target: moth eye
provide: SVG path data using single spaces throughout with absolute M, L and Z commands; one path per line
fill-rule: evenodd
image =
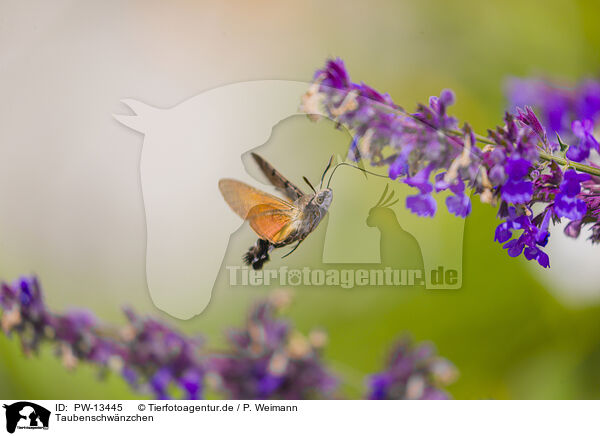
M 317 199 L 317 203 L 321 204 L 323 202 L 323 198 L 322 197 L 318 197 Z

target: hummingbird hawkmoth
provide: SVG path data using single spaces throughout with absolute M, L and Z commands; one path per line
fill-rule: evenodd
M 231 179 L 220 179 L 219 184 L 220 192 L 231 209 L 243 219 L 249 222 L 251 227 L 259 237 L 255 245 L 250 248 L 243 258 L 246 264 L 250 265 L 255 269 L 261 269 L 264 263 L 268 261 L 270 252 L 274 249 L 283 247 L 296 243 L 293 249 L 283 257 L 289 256 L 309 234 L 316 229 L 327 213 L 332 201 L 332 191 L 328 186 L 323 189 L 323 180 L 332 163 L 333 155 L 330 160 L 321 178 L 321 183 L 318 192 L 312 185 L 305 176 L 304 180 L 311 188 L 313 193 L 307 194 L 291 182 L 259 155 L 252 153 L 254 159 L 263 173 L 274 187 L 285 195 L 285 200 L 259 190 L 242 182 Z

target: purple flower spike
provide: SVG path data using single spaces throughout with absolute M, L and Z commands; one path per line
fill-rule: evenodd
M 565 231 L 576 238 L 583 224 L 591 228 L 591 242 L 600 242 L 600 178 L 575 180 L 571 173 L 565 175 L 556 162 L 563 144 L 571 144 L 566 155 L 569 160 L 580 161 L 588 159 L 592 150 L 600 151 L 600 145 L 593 135 L 593 121 L 600 121 L 600 81 L 590 80 L 573 89 L 559 88 L 540 80 L 510 80 L 509 92 L 516 114 L 506 111 L 503 125 L 488 131 L 485 139 L 475 133 L 467 122 L 461 127 L 456 119 L 447 113 L 455 98 L 451 90 L 444 90 L 437 96 L 430 97 L 428 104 L 418 104 L 415 112 L 407 112 L 394 102 L 389 95 L 376 90 L 363 83 L 352 82 L 340 59 L 328 62 L 302 100 L 313 98 L 329 118 L 350 131 L 354 138 L 351 147 L 351 156 L 369 160 L 373 166 L 388 166 L 389 176 L 419 190 L 419 194 L 407 197 L 406 208 L 424 218 L 434 216 L 438 205 L 431 192 L 449 190 L 453 193 L 444 200 L 449 212 L 459 217 L 466 217 L 471 211 L 471 200 L 465 193 L 465 186 L 485 203 L 499 206 L 499 217 L 505 221 L 496 228 L 494 238 L 514 257 L 522 255 L 544 267 L 549 267 L 548 256 L 541 250 L 548 243 L 550 219 L 555 223 L 566 217 L 572 221 Z M 544 205 L 543 212 L 533 215 L 540 205 Z M 560 135 L 559 142 L 552 142 L 555 133 Z
M 450 399 L 450 395 L 442 389 L 451 383 L 457 378 L 458 373 L 453 365 L 445 359 L 435 355 L 435 350 L 429 343 L 414 344 L 408 336 L 399 341 L 390 354 L 385 371 L 372 375 L 369 381 L 369 399 L 386 400 Z
M 206 353 L 199 338 L 186 336 L 156 320 L 139 316 L 130 310 L 124 310 L 129 324 L 124 328 L 102 325 L 87 311 L 72 311 L 63 315 L 51 313 L 45 306 L 40 286 L 35 278 L 25 277 L 13 283 L 0 282 L 0 323 L 5 335 L 17 335 L 27 356 L 35 353 L 43 342 L 55 344 L 66 366 L 72 367 L 80 361 L 99 367 L 101 376 L 112 370 L 120 374 L 132 388 L 141 390 L 144 394 L 153 393 L 156 399 L 169 399 L 172 394 L 182 391 L 187 399 L 200 399 L 203 393 L 205 374 L 209 373 L 212 388 L 229 399 L 299 399 L 332 398 L 337 385 L 337 379 L 325 367 L 320 357 L 327 338 L 323 331 L 313 331 L 306 337 L 292 330 L 289 323 L 275 316 L 275 311 L 289 302 L 289 294 L 280 292 L 254 306 L 249 314 L 245 328 L 233 330 L 230 335 L 230 347 L 213 354 Z M 456 378 L 458 372 L 448 360 L 436 356 L 433 346 L 429 344 L 412 345 L 406 338 L 394 350 L 390 357 L 388 366 L 382 373 L 372 376 L 370 397 L 381 399 L 447 399 L 451 397 L 442 389 Z
M 336 380 L 324 367 L 320 359 L 319 344 L 323 340 L 306 338 L 294 333 L 289 325 L 275 316 L 280 300 L 276 297 L 257 304 L 252 310 L 245 328 L 230 332 L 232 350 L 210 360 L 211 371 L 220 381 L 221 390 L 234 399 L 306 399 L 327 397 L 331 395 L 337 384 Z

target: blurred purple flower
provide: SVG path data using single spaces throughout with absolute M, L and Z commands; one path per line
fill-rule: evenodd
M 308 338 L 292 331 L 289 324 L 274 316 L 282 299 L 275 297 L 257 304 L 250 313 L 245 328 L 232 330 L 229 335 L 229 341 L 232 347 L 231 351 L 211 358 L 210 369 L 219 381 L 218 389 L 226 392 L 229 398 L 238 399 L 302 399 L 330 397 L 337 386 L 337 379 L 325 369 L 320 357 L 320 349 L 324 344 L 323 332 L 315 332 Z
M 289 302 L 289 294 L 280 292 L 255 305 L 250 312 L 245 328 L 231 330 L 229 336 L 230 348 L 217 353 L 207 354 L 203 348 L 203 341 L 197 337 L 188 337 L 153 319 L 139 316 L 129 309 L 125 311 L 129 323 L 122 329 L 100 324 L 89 311 L 72 311 L 62 315 L 52 314 L 46 308 L 38 281 L 34 278 L 24 277 L 11 284 L 2 282 L 0 288 L 0 323 L 5 334 L 19 336 L 26 355 L 37 351 L 43 342 L 54 344 L 67 368 L 74 368 L 80 361 L 98 367 L 103 375 L 110 370 L 118 372 L 132 388 L 151 394 L 158 399 L 167 399 L 181 392 L 186 399 L 202 399 L 206 379 L 210 379 L 214 388 L 230 399 L 295 399 L 332 398 L 339 381 L 325 368 L 320 355 L 327 339 L 324 332 L 315 329 L 306 337 L 291 329 L 289 323 L 275 316 L 277 311 Z M 423 344 L 413 348 L 406 339 L 395 351 L 385 372 L 373 379 L 371 396 L 393 398 L 402 388 L 405 398 L 442 399 L 449 397 L 441 388 L 450 382 L 456 374 L 453 366 L 445 360 L 434 356 L 432 346 Z
M 458 373 L 455 367 L 446 359 L 436 356 L 434 345 L 427 343 L 423 343 L 414 345 L 409 337 L 405 337 L 396 344 L 389 356 L 386 367 L 382 372 L 372 375 L 369 382 L 369 389 L 368 398 L 380 400 L 398 400 L 402 399 L 411 400 L 423 399 L 428 400 L 450 399 L 450 395 L 442 389 L 452 383 L 457 377 Z
M 202 382 L 205 371 L 205 363 L 201 352 L 203 344 L 203 339 L 196 337 L 188 337 L 153 319 L 139 317 L 132 310 L 126 309 L 126 315 L 130 324 L 121 332 L 121 338 L 126 350 L 123 366 L 138 374 L 137 382 L 147 385 L 158 399 L 170 398 L 169 391 L 173 386 L 183 389 L 186 398 L 193 400 L 202 396 Z
M 456 195 L 450 196 L 446 198 L 446 204 L 449 212 L 459 217 L 464 218 L 470 214 L 471 210 L 471 203 L 469 197 L 463 194 Z
M 594 127 L 593 123 L 589 118 L 582 121 L 578 120 L 573 121 L 572 128 L 574 136 L 578 139 L 577 143 L 570 146 L 566 153 L 566 157 L 571 160 L 578 162 L 585 161 L 589 156 L 592 149 L 599 151 L 599 146 L 598 141 L 594 138 L 593 133 Z
M 595 80 L 588 80 L 583 82 L 577 87 L 575 99 L 576 110 L 577 118 L 584 119 L 596 120 L 600 112 L 600 82 Z
M 557 133 L 569 141 L 571 140 L 570 123 L 576 119 L 588 119 L 596 121 L 600 115 L 600 80 L 587 80 L 574 87 L 569 88 L 558 86 L 550 82 L 534 78 L 530 79 L 520 79 L 512 78 L 507 81 L 507 96 L 512 107 L 530 105 L 538 109 L 541 113 L 544 124 L 548 127 L 553 136 Z
M 428 217 L 432 217 L 435 215 L 437 204 L 433 197 L 429 194 L 420 194 L 412 196 L 408 196 L 406 200 L 406 207 L 412 212 L 419 216 Z
M 3 283 L 0 292 L 0 305 L 3 309 L 2 328 L 6 334 L 17 333 L 26 354 L 37 351 L 43 342 L 54 343 L 66 367 L 72 369 L 80 362 L 87 362 L 100 368 L 102 373 L 109 369 L 119 372 L 132 387 L 152 391 L 157 398 L 167 398 L 170 384 L 174 383 L 187 390 L 187 398 L 198 398 L 201 394 L 201 380 L 204 374 L 203 363 L 198 355 L 202 341 L 187 338 L 157 321 L 140 318 L 130 310 L 126 312 L 130 324 L 120 331 L 100 324 L 90 312 L 74 310 L 61 315 L 51 313 L 45 306 L 40 286 L 36 278 L 25 277 L 12 284 Z M 190 374 L 196 374 L 195 386 L 190 385 Z

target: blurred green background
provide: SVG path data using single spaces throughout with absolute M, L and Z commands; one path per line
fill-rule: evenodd
M 26 273 L 39 274 L 50 306 L 57 311 L 87 306 L 108 323 L 124 323 L 119 307 L 127 304 L 142 312 L 165 320 L 186 332 L 204 334 L 211 348 L 223 345 L 225 328 L 242 324 L 249 304 L 271 290 L 228 288 L 225 273 L 219 278 L 209 308 L 195 319 L 179 322 L 153 307 L 147 294 L 144 271 L 145 226 L 137 166 L 142 138 L 112 120 L 110 114 L 122 111 L 119 99 L 133 96 L 161 107 L 170 107 L 206 89 L 241 80 L 262 79 L 309 80 L 329 55 L 343 57 L 353 79 L 390 93 L 395 101 L 407 109 L 448 87 L 456 91 L 457 103 L 452 113 L 482 132 L 500 122 L 504 108 L 503 83 L 508 76 L 540 75 L 572 82 L 598 73 L 600 64 L 599 2 L 590 1 L 439 1 L 362 3 L 305 1 L 292 4 L 268 1 L 252 2 L 96 2 L 92 5 L 60 0 L 50 5 L 32 1 L 1 3 L 0 14 L 6 25 L 0 29 L 1 159 L 30 170 L 15 178 L 3 178 L 1 192 L 7 212 L 0 219 L 0 274 L 7 280 Z M 410 332 L 416 340 L 429 340 L 460 369 L 460 379 L 448 389 L 457 399 L 600 399 L 600 288 L 581 304 L 568 304 L 570 289 L 551 289 L 542 272 L 522 259 L 510 259 L 494 240 L 495 209 L 475 201 L 472 215 L 465 221 L 463 246 L 456 249 L 462 258 L 463 284 L 461 290 L 431 291 L 426 290 L 297 288 L 294 303 L 287 315 L 300 332 L 322 326 L 330 335 L 324 358 L 343 379 L 342 394 L 357 399 L 365 389 L 363 377 L 380 369 L 391 344 L 402 332 Z M 138 398 L 117 375 L 98 383 L 95 370 L 84 365 L 68 373 L 48 346 L 35 358 L 24 358 L 16 341 L 0 335 L 0 397 L 37 399 Z M 299 117 L 280 123 L 264 150 L 273 163 L 294 152 L 294 160 L 281 169 L 295 181 L 303 174 L 317 180 L 330 149 L 343 153 L 349 137 L 328 123 L 313 124 Z M 276 253 L 272 266 L 314 264 L 325 234 L 321 228 L 291 258 L 281 261 Z M 450 230 L 435 235 L 440 246 L 456 240 L 457 222 L 443 213 L 435 220 Z M 62 194 L 49 199 L 36 193 L 46 179 Z M 239 231 L 232 241 L 243 248 L 255 237 Z M 227 263 L 239 263 L 240 249 L 229 249 Z M 66 211 L 69 219 L 52 222 L 54 210 Z M 560 270 L 559 275 L 586 275 L 586 271 Z M 97 172 L 80 169 L 91 163 Z

